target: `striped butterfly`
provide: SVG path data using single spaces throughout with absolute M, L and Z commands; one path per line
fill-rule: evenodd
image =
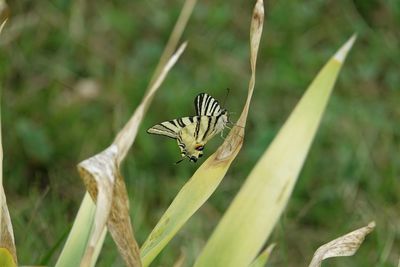
M 228 122 L 228 112 L 220 106 L 217 100 L 205 93 L 200 93 L 194 100 L 196 116 L 185 117 L 159 123 L 147 130 L 148 133 L 166 136 L 177 140 L 178 145 L 181 151 L 181 157 L 188 157 L 190 161 L 196 162 L 199 158 L 203 156 L 203 150 L 206 143 L 214 136 L 222 131 Z

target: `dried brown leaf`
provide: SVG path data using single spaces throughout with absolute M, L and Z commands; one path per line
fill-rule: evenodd
M 364 240 L 366 235 L 370 233 L 375 227 L 375 222 L 371 222 L 366 226 L 358 229 L 334 240 L 318 248 L 314 255 L 309 267 L 317 267 L 321 266 L 321 262 L 325 259 L 333 257 L 351 256 L 354 255 Z

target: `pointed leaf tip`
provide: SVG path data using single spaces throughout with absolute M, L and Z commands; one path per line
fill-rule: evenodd
M 334 56 L 334 60 L 335 59 L 341 63 L 343 63 L 348 53 L 352 47 L 357 37 L 356 33 L 355 35 L 354 33 L 351 38 L 344 44 Z

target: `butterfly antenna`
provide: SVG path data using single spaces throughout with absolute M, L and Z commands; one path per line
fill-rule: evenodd
M 183 159 L 177 161 L 175 164 L 176 165 L 183 161 L 185 158 L 181 158 Z

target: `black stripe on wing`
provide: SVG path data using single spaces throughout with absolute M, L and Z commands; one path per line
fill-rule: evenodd
M 197 96 L 196 97 L 194 102 L 197 116 L 216 116 L 220 114 L 222 112 L 221 107 L 216 99 L 205 93 L 202 93 Z
M 215 123 L 211 122 L 213 121 L 213 117 L 209 116 L 205 117 L 207 118 L 207 126 L 204 132 L 203 137 L 202 139 L 205 140 L 210 131 L 211 130 L 215 127 Z

